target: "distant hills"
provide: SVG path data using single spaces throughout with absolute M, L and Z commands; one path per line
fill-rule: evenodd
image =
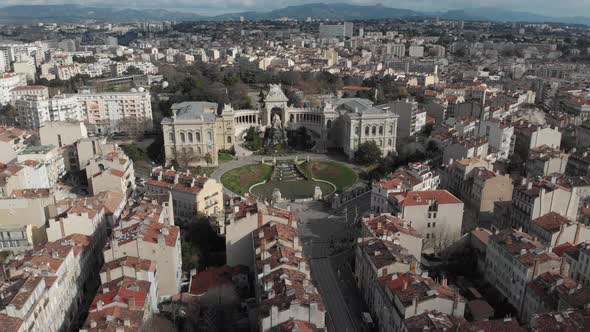
M 470 8 L 459 10 L 452 10 L 445 12 L 420 12 L 406 9 L 394 8 L 378 5 L 358 5 L 338 3 L 314 3 L 286 7 L 269 11 L 253 11 L 225 14 L 214 16 L 205 16 L 190 12 L 184 12 L 162 9 L 122 9 L 84 6 L 72 4 L 64 5 L 23 5 L 9 6 L 0 8 L 0 22 L 21 22 L 50 21 L 77 22 L 83 20 L 105 20 L 119 22 L 154 20 L 192 21 L 207 20 L 221 21 L 226 20 L 238 20 L 241 16 L 248 20 L 268 20 L 284 18 L 298 19 L 315 18 L 338 20 L 357 20 L 418 17 L 431 17 L 438 16 L 442 19 L 503 21 L 515 22 L 515 21 L 536 23 L 545 22 L 551 22 L 573 24 L 590 24 L 590 18 L 581 16 L 573 17 L 553 17 L 496 8 Z

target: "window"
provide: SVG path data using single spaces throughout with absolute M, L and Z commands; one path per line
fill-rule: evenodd
M 330 129 L 332 125 L 332 121 L 330 120 L 328 120 L 327 123 L 327 128 Z
M 379 134 L 382 135 L 384 134 L 384 128 L 385 127 L 381 126 L 379 128 Z
M 427 224 L 428 229 L 429 228 L 431 227 L 431 223 L 429 221 Z
M 62 145 L 62 139 L 60 134 L 57 135 L 58 139 L 58 145 L 61 149 Z
M 369 126 L 366 126 L 365 129 L 365 135 L 369 135 L 369 130 L 370 132 Z
M 393 130 L 394 126 L 392 125 L 390 125 L 389 134 L 393 134 Z
M 185 143 L 185 133 L 181 132 L 180 135 L 180 139 L 181 143 Z
M 377 127 L 375 126 L 373 126 L 372 129 L 372 135 L 376 135 L 377 131 Z
M 188 134 L 188 139 L 189 143 L 193 143 L 193 134 L 194 133 L 190 132 Z
M 195 139 L 197 143 L 200 143 L 201 141 L 201 136 L 200 131 L 196 131 L 195 134 Z
M 231 136 L 228 136 L 227 139 L 227 143 L 232 143 L 232 139 Z
M 173 143 L 174 141 L 174 134 L 171 130 L 168 134 L 168 140 Z
M 211 130 L 207 130 L 207 144 L 211 144 L 212 142 L 212 132 Z
M 392 146 L 392 140 L 390 139 L 388 139 L 388 146 Z

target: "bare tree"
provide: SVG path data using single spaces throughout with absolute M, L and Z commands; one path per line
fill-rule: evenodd
M 184 169 L 188 169 L 191 164 L 196 161 L 199 160 L 199 156 L 196 155 L 192 149 L 193 148 L 188 148 L 182 147 L 184 148 L 175 149 L 175 154 L 174 152 L 175 159 L 177 162 L 180 168 Z
M 434 232 L 430 233 L 429 237 L 425 239 L 423 245 L 424 249 L 430 249 L 435 254 L 440 254 L 447 248 L 453 244 L 455 240 L 456 240 L 445 226 L 437 228 Z

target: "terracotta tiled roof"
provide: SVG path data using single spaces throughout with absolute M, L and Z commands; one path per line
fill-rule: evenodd
M 110 270 L 116 269 L 123 266 L 127 267 L 131 267 L 138 270 L 143 271 L 147 271 L 154 272 L 156 269 L 156 264 L 153 260 L 139 258 L 131 256 L 125 256 L 120 258 L 113 260 L 104 264 L 101 269 L 101 273 Z
M 132 310 L 135 309 L 129 305 L 129 300 L 132 299 L 135 301 L 134 306 L 139 310 L 143 310 L 146 303 L 151 285 L 150 281 L 139 280 L 128 277 L 122 277 L 101 285 L 96 296 L 95 296 L 89 309 L 90 312 L 99 310 L 99 301 L 102 302 L 102 307 L 115 303 L 121 304 Z
M 573 223 L 573 221 L 565 217 L 558 213 L 554 212 L 550 212 L 531 221 L 542 229 L 550 233 L 554 233 L 560 231 L 562 225 Z
M 516 319 L 508 318 L 504 319 L 486 320 L 470 322 L 466 322 L 460 325 L 458 331 L 461 332 L 498 332 L 502 331 L 519 332 L 525 332 L 527 331 L 524 327 L 520 326 Z
M 23 322 L 24 321 L 20 319 L 15 317 L 12 317 L 2 313 L 0 313 L 0 326 L 2 327 L 2 331 L 7 332 L 15 332 L 19 330 Z
M 100 311 L 90 312 L 83 326 L 83 328 L 91 332 L 117 332 L 121 331 L 128 332 L 134 332 L 140 330 L 142 323 L 144 312 L 139 310 L 130 310 L 123 307 L 116 306 L 114 307 L 106 308 Z M 95 323 L 95 328 L 90 326 Z M 127 320 L 128 326 L 124 325 Z
M 456 197 L 446 190 L 433 190 L 429 191 L 411 191 L 402 193 L 392 194 L 393 197 L 403 206 L 408 206 L 429 205 L 429 201 L 435 201 L 438 205 L 451 204 L 462 204 L 461 200 Z
M 392 234 L 401 233 L 409 235 L 416 237 L 421 238 L 421 236 L 412 226 L 411 228 L 411 223 L 394 216 L 388 215 L 382 215 L 377 217 L 369 218 L 363 218 L 362 222 L 371 232 L 374 236 L 379 237 L 386 235 Z

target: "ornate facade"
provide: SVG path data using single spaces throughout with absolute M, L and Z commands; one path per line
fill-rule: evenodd
M 375 107 L 370 100 L 358 98 L 326 98 L 320 107 L 306 108 L 295 108 L 288 105 L 288 99 L 283 92 L 280 85 L 271 84 L 259 109 L 250 109 L 236 110 L 225 104 L 220 113 L 216 103 L 202 102 L 186 102 L 172 105 L 173 117 L 162 119 L 166 161 L 177 160 L 179 164 L 202 165 L 217 165 L 217 152 L 221 149 L 230 149 L 237 142 L 241 142 L 248 129 L 253 126 L 263 131 L 272 125 L 273 118 L 279 118 L 283 128 L 290 129 L 305 127 L 311 132 L 316 144 L 314 151 L 323 153 L 329 148 L 341 149 L 349 158 L 353 158 L 359 144 L 369 141 L 375 141 L 385 155 L 396 150 L 398 115 L 388 110 Z

